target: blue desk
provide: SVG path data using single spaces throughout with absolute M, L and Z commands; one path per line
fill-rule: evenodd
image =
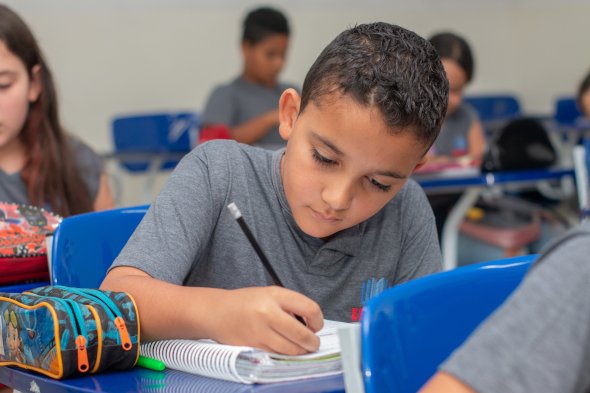
M 521 171 L 509 171 L 481 174 L 471 170 L 461 174 L 462 172 L 430 174 L 417 174 L 412 177 L 422 186 L 426 193 L 465 191 L 450 212 L 445 223 L 442 234 L 441 245 L 443 256 L 443 265 L 445 270 L 450 270 L 457 267 L 458 241 L 459 227 L 466 213 L 477 201 L 484 190 L 496 187 L 501 188 L 525 189 L 544 181 L 557 180 L 567 177 L 574 177 L 574 168 L 557 169 L 544 169 Z
M 247 385 L 202 377 L 174 370 L 167 370 L 163 372 L 158 372 L 140 368 L 135 368 L 129 371 L 104 373 L 92 376 L 72 378 L 64 380 L 56 380 L 36 374 L 9 367 L 0 367 L 0 382 L 22 392 L 64 393 L 69 392 L 105 392 L 109 393 L 146 392 L 168 393 L 175 392 L 208 393 L 212 392 L 219 393 L 273 392 L 290 393 L 297 393 L 344 392 L 344 382 L 342 375 L 291 382 L 261 385 Z
M 38 282 L 28 283 L 12 284 L 4 286 L 0 286 L 0 292 L 11 293 L 18 293 L 31 289 L 47 285 L 49 285 L 49 282 L 45 281 L 40 281 Z

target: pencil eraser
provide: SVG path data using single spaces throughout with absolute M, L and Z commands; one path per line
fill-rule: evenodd
M 238 219 L 242 216 L 241 213 L 236 204 L 232 202 L 227 207 L 229 210 L 234 219 Z

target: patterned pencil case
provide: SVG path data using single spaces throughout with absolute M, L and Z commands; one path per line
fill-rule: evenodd
M 136 364 L 139 354 L 139 322 L 137 308 L 133 299 L 127 293 L 55 286 L 44 286 L 21 294 L 11 293 L 0 293 L 0 366 L 10 365 L 36 371 L 53 378 L 60 379 L 76 374 L 95 373 L 105 370 L 119 370 L 131 368 Z

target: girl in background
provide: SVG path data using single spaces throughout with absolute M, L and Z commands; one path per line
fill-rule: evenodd
M 485 139 L 482 126 L 475 110 L 462 100 L 464 91 L 468 83 L 472 80 L 474 69 L 474 61 L 470 47 L 462 37 L 449 32 L 433 35 L 429 40 L 439 54 L 449 82 L 449 99 L 446 117 L 439 136 L 435 142 L 433 148 L 430 152 L 431 160 L 446 161 L 456 158 L 461 158 L 465 157 L 476 163 L 481 161 L 485 148 Z
M 485 148 L 485 139 L 482 125 L 475 110 L 463 101 L 464 90 L 473 77 L 474 69 L 474 61 L 470 47 L 461 36 L 448 32 L 433 35 L 429 40 L 439 54 L 449 82 L 449 95 L 447 113 L 439 135 L 428 154 L 429 160 L 425 167 L 430 163 L 436 165 L 453 162 L 469 163 L 473 165 L 479 165 L 483 156 Z M 435 216 L 438 234 L 440 238 L 444 224 L 450 210 L 460 197 L 461 193 L 429 195 L 428 198 Z
M 37 206 L 65 216 L 115 207 L 101 160 L 89 147 L 64 131 L 59 119 L 56 92 L 51 72 L 31 31 L 18 15 L 5 6 L 0 5 L 0 200 L 4 201 Z

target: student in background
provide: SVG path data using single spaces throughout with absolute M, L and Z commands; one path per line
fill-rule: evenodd
M 229 83 L 215 88 L 207 101 L 203 115 L 203 123 L 205 127 L 208 125 L 223 124 L 230 128 L 231 136 L 239 142 L 275 149 L 284 146 L 284 142 L 281 138 L 278 131 L 279 118 L 277 104 L 281 94 L 284 90 L 293 86 L 279 82 L 278 78 L 286 59 L 290 31 L 287 19 L 280 11 L 270 8 L 258 8 L 248 13 L 244 21 L 241 47 L 243 59 L 242 74 Z
M 289 88 L 279 98 L 280 135 L 288 142 L 286 148 L 275 152 L 229 141 L 212 141 L 198 146 L 182 160 L 111 268 L 100 288 L 130 292 L 137 302 L 142 323 L 142 336 L 146 339 L 185 338 L 210 338 L 225 344 L 248 345 L 279 353 L 298 354 L 318 349 L 319 339 L 314 333 L 322 327 L 322 318 L 349 322 L 357 318 L 364 301 L 381 289 L 441 270 L 441 259 L 433 217 L 422 189 L 409 175 L 424 163 L 426 154 L 439 132 L 447 105 L 448 84 L 438 54 L 426 40 L 403 28 L 385 23 L 359 25 L 340 34 L 324 49 L 307 74 L 301 94 Z M 225 206 L 235 202 L 286 288 L 270 286 L 269 277 L 250 243 Z M 308 326 L 299 323 L 292 314 L 303 317 Z
M 56 92 L 52 76 L 32 33 L 21 18 L 5 6 L 0 5 L 0 201 L 31 204 L 65 216 L 96 210 L 112 208 L 114 204 L 100 158 L 87 146 L 77 139 L 65 133 L 59 121 Z
M 425 386 L 420 393 L 533 392 L 588 393 L 590 389 L 590 265 L 587 258 L 590 253 L 590 223 L 586 222 L 549 247 L 533 266 L 522 283 L 501 307 L 477 328 L 462 346 L 458 349 L 440 366 L 439 370 Z
M 590 73 L 588 73 L 585 78 L 581 82 L 578 90 L 577 101 L 580 110 L 585 117 L 590 118 Z
M 440 55 L 449 83 L 449 96 L 447 113 L 439 136 L 428 153 L 428 163 L 462 162 L 477 165 L 481 162 L 485 148 L 485 139 L 482 125 L 475 110 L 462 100 L 464 91 L 467 85 L 472 79 L 474 71 L 474 61 L 470 47 L 462 37 L 450 32 L 443 32 L 432 36 L 429 40 Z M 457 201 L 462 194 L 459 193 L 430 195 L 428 198 L 436 218 L 437 229 L 440 236 L 449 211 Z
M 431 36 L 430 41 L 440 55 L 449 83 L 449 101 L 447 113 L 440 134 L 429 153 L 429 159 L 435 161 L 446 161 L 461 158 L 466 158 L 477 163 L 481 161 L 485 148 L 485 139 L 482 126 L 477 114 L 463 99 L 464 91 L 467 85 L 472 79 L 474 71 L 474 62 L 471 49 L 463 38 L 450 32 L 444 32 Z

